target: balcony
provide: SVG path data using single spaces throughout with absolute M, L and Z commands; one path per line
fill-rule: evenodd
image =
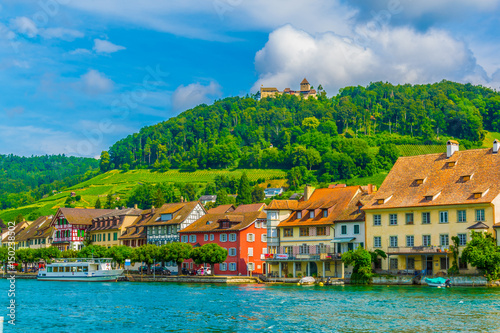
M 448 249 L 447 247 L 429 246 L 416 246 L 412 247 L 390 247 L 386 250 L 388 255 L 423 255 L 430 254 L 434 255 L 438 254 L 446 254 Z
M 341 254 L 335 253 L 320 253 L 318 254 L 263 254 L 261 257 L 262 260 L 271 261 L 320 261 L 341 260 Z
M 267 245 L 275 246 L 279 245 L 280 241 L 280 238 L 278 237 L 269 237 L 268 235 L 267 240 Z

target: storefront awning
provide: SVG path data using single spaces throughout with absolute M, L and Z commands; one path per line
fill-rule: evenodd
M 356 239 L 353 237 L 335 237 L 332 242 L 333 243 L 347 243 L 351 242 Z

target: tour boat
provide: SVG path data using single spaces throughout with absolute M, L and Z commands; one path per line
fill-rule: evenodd
M 56 259 L 54 263 L 47 264 L 45 269 L 40 269 L 36 278 L 41 281 L 94 281 L 98 282 L 105 281 L 116 281 L 122 274 L 124 270 L 120 269 L 113 269 L 111 263 L 112 260 L 108 258 L 100 258 L 96 259 L 85 258 L 81 259 L 75 258 L 69 259 Z

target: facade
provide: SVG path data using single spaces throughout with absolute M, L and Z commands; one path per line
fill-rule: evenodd
M 200 218 L 207 213 L 200 201 L 192 201 L 194 202 L 172 203 L 163 205 L 161 208 L 154 210 L 153 216 L 143 225 L 146 229 L 147 239 L 147 243 L 159 245 L 180 241 L 179 235 L 179 231 L 185 228 Z
M 127 209 L 116 210 L 98 217 L 92 219 L 92 225 L 88 230 L 90 238 L 93 244 L 103 246 L 108 248 L 113 246 L 122 245 L 122 241 L 119 239 L 125 232 L 126 228 L 132 224 L 141 214 L 141 210 L 134 208 L 125 208 Z
M 17 244 L 17 248 L 29 248 L 34 249 L 45 248 L 51 246 L 53 229 L 50 225 L 52 220 L 53 216 L 43 216 L 32 222 L 29 226 L 22 230 L 16 237 Z
M 141 246 L 147 244 L 147 236 L 146 229 L 144 225 L 153 217 L 154 213 L 154 209 L 150 209 L 144 210 L 136 218 L 132 224 L 128 226 L 125 226 L 122 228 L 123 234 L 118 238 L 123 245 L 129 246 L 133 248 Z
M 267 232 L 266 225 L 266 214 L 263 212 L 264 204 L 253 204 L 249 205 L 242 205 L 232 212 L 220 214 L 207 214 L 180 232 L 182 242 L 189 243 L 196 247 L 209 243 L 215 243 L 229 251 L 226 261 L 220 264 L 216 264 L 214 268 L 214 274 L 221 275 L 239 275 L 262 274 L 265 272 L 264 263 L 264 256 L 267 251 L 266 236 Z M 196 269 L 199 267 L 190 259 L 183 263 L 183 267 L 189 269 Z
M 381 262 L 378 268 L 393 273 L 421 271 L 429 275 L 444 272 L 451 266 L 449 248 L 454 236 L 459 237 L 460 253 L 470 238 L 471 230 L 489 232 L 498 237 L 495 232 L 500 214 L 500 157 L 498 153 L 499 143 L 495 140 L 493 149 L 482 149 L 459 151 L 458 142 L 450 140 L 447 144 L 447 153 L 404 157 L 399 158 L 377 193 L 368 204 L 363 207 L 366 217 L 367 248 L 371 250 L 380 249 L 388 253 L 388 259 Z M 460 262 L 460 273 L 471 273 L 476 271 Z
M 265 198 L 270 198 L 272 197 L 281 195 L 283 192 L 283 188 L 268 188 L 264 189 Z
M 317 94 L 316 90 L 312 89 L 308 81 L 304 78 L 300 84 L 300 90 L 298 91 L 291 90 L 290 88 L 285 88 L 284 91 L 280 91 L 276 88 L 272 87 L 260 87 L 260 97 L 263 98 L 269 97 L 273 98 L 279 95 L 285 94 L 298 96 L 306 99 L 310 97 L 316 98 Z
M 202 195 L 199 199 L 199 200 L 204 206 L 208 203 L 210 202 L 215 203 L 217 198 L 217 195 Z
M 14 236 L 12 242 L 12 236 L 11 234 L 10 236 L 8 232 L 4 234 L 3 233 L 2 246 L 8 246 L 9 243 L 13 243 L 16 250 L 17 249 L 21 247 L 21 244 L 23 248 L 25 244 L 26 243 L 20 243 L 17 239 L 23 234 L 24 230 L 28 228 L 32 223 L 31 221 L 23 221 L 16 224 L 13 231 Z
M 114 211 L 111 209 L 88 209 L 70 208 L 60 207 L 53 218 L 50 225 L 53 229 L 53 239 L 52 246 L 55 246 L 62 251 L 71 249 L 76 250 L 80 250 L 83 246 L 83 242 L 89 229 L 92 227 L 92 219 Z
M 348 186 L 342 185 L 337 187 L 318 189 L 306 186 L 303 201 L 287 200 L 273 200 L 266 210 L 267 214 L 268 242 L 268 253 L 266 257 L 266 262 L 269 266 L 268 271 L 275 276 L 284 277 L 313 276 L 322 277 L 344 277 L 344 266 L 341 260 L 342 253 L 365 245 L 364 224 L 364 214 L 361 209 L 364 203 L 370 198 L 371 194 L 365 191 L 359 186 Z

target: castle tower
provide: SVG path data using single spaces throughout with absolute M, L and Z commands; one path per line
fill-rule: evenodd
M 308 81 L 307 81 L 305 77 L 300 84 L 300 90 L 303 91 L 309 91 L 310 89 L 310 85 Z

